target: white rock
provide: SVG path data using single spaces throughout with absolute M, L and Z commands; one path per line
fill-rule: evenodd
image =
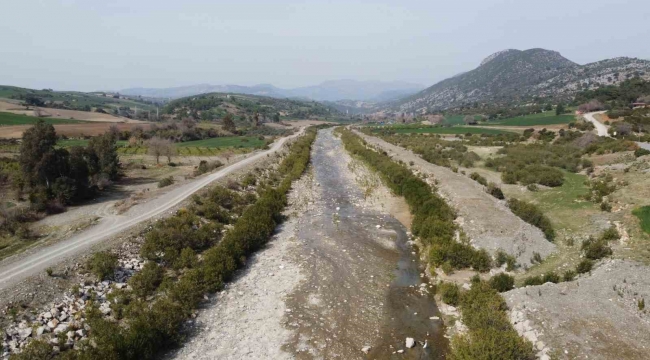
M 364 346 L 361 350 L 364 354 L 368 354 L 371 348 L 370 346 Z M 338 211 L 338 208 L 337 209 Z
M 405 344 L 407 348 L 411 348 L 415 346 L 415 340 L 413 338 L 407 337 L 405 343 Z
M 396 351 L 398 352 L 396 353 L 400 353 L 400 354 L 405 352 L 403 351 L 405 350 L 401 349 Z

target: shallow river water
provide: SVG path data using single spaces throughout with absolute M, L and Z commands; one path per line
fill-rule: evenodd
M 384 359 L 443 359 L 449 342 L 443 337 L 444 328 L 438 319 L 440 315 L 433 299 L 433 289 L 423 276 L 414 248 L 407 244 L 408 239 L 405 227 L 390 215 L 363 205 L 363 193 L 356 183 L 348 167 L 348 158 L 340 140 L 328 129 L 319 132 L 312 151 L 313 174 L 319 194 L 316 206 L 311 210 L 299 215 L 300 221 L 296 236 L 301 243 L 298 259 L 305 265 L 307 278 L 287 298 L 287 310 L 285 326 L 293 331 L 292 340 L 282 348 L 300 358 L 335 358 L 348 359 L 361 358 Z M 413 348 L 406 348 L 405 341 L 407 337 L 415 338 L 416 344 Z M 367 356 L 361 349 L 370 346 Z

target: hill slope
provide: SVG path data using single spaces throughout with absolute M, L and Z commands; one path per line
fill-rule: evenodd
M 546 98 L 551 101 L 568 100 L 580 90 L 595 88 L 601 85 L 617 84 L 633 76 L 650 77 L 650 61 L 624 57 L 606 60 L 584 65 L 577 64 L 561 56 L 558 52 L 542 49 L 516 50 L 511 49 L 498 52 L 488 57 L 475 69 L 440 82 L 412 96 L 387 104 L 387 108 L 395 111 L 408 112 L 449 109 L 477 102 L 487 102 L 505 105 L 516 104 L 533 100 L 537 97 Z
M 215 93 L 210 93 L 174 100 L 168 103 L 163 109 L 163 113 L 180 117 L 189 117 L 199 120 L 214 120 L 223 118 L 228 112 L 240 119 L 250 119 L 258 112 L 262 121 L 271 121 L 278 112 L 282 117 L 304 119 L 313 118 L 328 119 L 341 114 L 335 109 L 314 101 L 308 101 L 288 99 L 281 99 L 263 96 L 239 94 Z
M 381 101 L 390 100 L 413 94 L 423 89 L 423 85 L 402 82 L 361 81 L 348 80 L 325 81 L 319 85 L 289 89 L 282 89 L 269 84 L 264 84 L 252 86 L 226 85 L 215 85 L 203 84 L 180 87 L 155 89 L 149 88 L 135 88 L 120 90 L 121 94 L 162 98 L 178 98 L 209 93 L 233 93 L 266 96 L 278 98 L 302 98 L 320 101 L 355 100 L 374 101 Z

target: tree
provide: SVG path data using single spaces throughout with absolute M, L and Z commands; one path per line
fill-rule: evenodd
M 561 115 L 565 113 L 566 111 L 564 105 L 561 103 L 557 105 L 556 110 L 556 115 Z
M 475 116 L 471 115 L 466 115 L 463 120 L 466 125 L 475 125 L 477 124 L 477 120 L 476 120 Z
M 229 113 L 224 116 L 223 120 L 223 126 L 224 130 L 234 133 L 236 131 L 236 127 L 233 118 L 232 114 Z
M 174 147 L 174 145 L 171 140 L 167 139 L 163 139 L 158 137 L 154 137 L 148 141 L 148 154 L 156 157 L 156 163 L 159 163 L 160 156 L 167 156 L 169 158 L 172 151 L 174 151 L 169 148 Z
M 259 125 L 259 112 L 256 111 L 253 117 L 253 123 L 254 127 L 258 127 Z
M 45 181 L 47 187 L 47 181 L 50 174 L 43 174 L 42 168 L 45 164 L 43 161 L 44 158 L 51 158 L 54 152 L 54 147 L 57 141 L 54 127 L 50 124 L 46 124 L 43 120 L 39 120 L 34 126 L 23 133 L 23 138 L 20 149 L 19 161 L 25 181 L 30 187 L 34 187 L 42 183 L 41 179 L 38 174 L 45 175 Z
M 119 157 L 117 153 L 117 148 L 116 144 L 118 135 L 117 129 L 113 129 L 100 136 L 91 137 L 87 148 L 88 154 L 90 175 L 104 174 L 111 180 L 116 180 L 119 176 Z
M 277 112 L 273 115 L 273 122 L 278 123 L 280 122 L 280 114 L 281 113 Z

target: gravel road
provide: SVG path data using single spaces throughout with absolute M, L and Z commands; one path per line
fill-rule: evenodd
M 297 136 L 303 132 L 299 132 L 292 136 L 280 139 L 268 150 L 256 153 L 236 163 L 221 169 L 213 173 L 182 185 L 169 192 L 147 202 L 134 206 L 122 215 L 113 215 L 107 212 L 98 224 L 53 245 L 37 249 L 27 255 L 19 255 L 3 260 L 0 264 L 0 290 L 3 290 L 35 274 L 41 273 L 46 269 L 87 250 L 94 245 L 106 240 L 142 222 L 163 214 L 199 190 L 212 182 L 249 165 L 271 153 L 278 151 L 288 139 Z
M 457 221 L 475 246 L 494 252 L 500 249 L 516 257 L 520 265 L 531 264 L 530 260 L 535 252 L 539 253 L 543 258 L 555 251 L 555 245 L 547 240 L 539 229 L 525 222 L 511 212 L 506 206 L 504 201 L 500 201 L 485 192 L 484 187 L 468 177 L 454 172 L 447 168 L 431 164 L 410 151 L 386 142 L 384 140 L 357 132 L 361 136 L 369 143 L 384 149 L 394 158 L 407 163 L 413 161 L 413 168 L 433 176 L 438 182 L 438 187 L 441 194 L 458 213 L 459 217 Z
M 406 228 L 394 218 L 364 200 L 364 195 L 349 168 L 351 159 L 331 130 L 320 131 L 312 151 L 312 169 L 294 184 L 287 213 L 291 218 L 280 228 L 268 247 L 253 257 L 249 265 L 226 290 L 218 295 L 212 304 L 198 314 L 196 334 L 184 347 L 171 356 L 177 359 L 330 359 L 442 359 L 446 351 L 447 345 L 442 324 L 435 318 L 440 315 L 433 299 L 431 287 L 421 275 L 417 255 L 407 242 Z M 415 340 L 414 348 L 407 348 L 405 341 L 408 336 Z

